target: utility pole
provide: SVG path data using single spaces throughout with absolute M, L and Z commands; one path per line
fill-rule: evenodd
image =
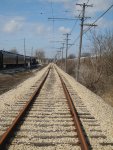
M 69 38 L 68 38 L 70 34 L 68 33 L 63 35 L 66 35 L 66 52 L 65 65 L 65 72 L 67 72 L 67 60 L 68 46 L 71 45 L 73 44 L 68 44 Z M 48 20 L 53 20 L 66 21 L 74 21 L 79 18 L 75 16 L 74 18 L 55 18 L 57 17 L 48 18 Z
M 69 41 L 69 39 L 70 41 L 69 36 L 71 34 L 67 33 L 63 35 L 66 35 L 66 51 L 65 64 L 65 71 L 67 74 L 67 61 L 68 51 Z
M 64 41 L 51 41 L 49 42 L 56 43 L 61 43 L 63 46 L 59 47 L 61 48 L 57 48 L 55 49 L 60 49 L 60 51 L 62 54 L 61 53 L 62 57 L 62 61 L 61 59 L 62 66 L 63 68 L 63 55 L 64 44 L 65 44 Z
M 31 58 L 33 55 L 33 46 L 31 49 Z
M 60 51 L 57 51 L 58 60 L 60 61 L 61 51 L 62 50 L 58 50 Z M 62 48 L 58 48 L 60 49 Z
M 89 17 L 85 17 L 85 11 L 86 5 L 88 7 L 92 7 L 92 5 L 88 5 L 84 3 L 82 4 L 75 4 L 81 6 L 82 6 L 82 11 L 81 24 L 80 38 L 79 50 L 78 57 L 77 67 L 76 72 L 76 79 L 78 82 L 79 78 L 80 64 L 81 53 L 82 45 L 83 29 L 84 23 L 84 19 Z
M 24 66 L 26 66 L 26 60 L 25 59 L 26 55 L 25 42 L 25 37 L 24 39 Z
M 63 56 L 64 44 L 66 43 L 62 43 L 63 46 L 61 47 L 62 55 L 62 70 L 63 68 Z

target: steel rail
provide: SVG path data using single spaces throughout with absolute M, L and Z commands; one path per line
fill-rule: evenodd
M 89 150 L 89 146 L 87 142 L 86 138 L 81 127 L 81 125 L 79 117 L 76 109 L 73 103 L 73 101 L 66 86 L 66 85 L 57 69 L 55 68 L 60 78 L 62 85 L 66 98 L 68 101 L 68 103 L 70 110 L 71 113 L 73 118 L 74 124 L 77 130 L 77 134 L 79 139 L 80 145 L 82 150 Z
M 0 138 L 0 150 L 1 150 L 5 149 L 6 145 L 12 134 L 17 125 L 18 125 L 19 121 L 21 121 L 22 117 L 24 117 L 25 114 L 27 110 L 28 110 L 35 100 L 36 96 L 38 96 L 40 92 L 40 91 L 42 88 L 48 76 L 50 69 L 50 67 L 49 67 L 45 76 L 43 80 L 40 84 L 38 88 L 37 89 L 30 98 L 29 100 L 22 109 L 23 110 L 20 110 L 19 114 L 17 116 L 9 127 Z

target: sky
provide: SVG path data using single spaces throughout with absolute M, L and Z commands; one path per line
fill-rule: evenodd
M 70 33 L 69 38 L 69 44 L 73 43 L 75 39 L 77 39 L 73 46 L 68 50 L 68 54 L 75 54 L 77 57 L 79 46 L 80 24 L 80 20 L 75 18 L 81 13 L 82 7 L 75 4 L 79 3 L 80 4 L 87 3 L 88 5 L 93 4 L 93 7 L 86 7 L 85 16 L 90 18 L 85 20 L 85 23 L 90 23 L 94 22 L 97 18 L 113 4 L 113 0 L 0 0 L 0 49 L 5 49 L 3 50 L 9 51 L 15 47 L 20 54 L 24 54 L 24 37 L 25 39 L 25 46 L 27 55 L 33 55 L 36 49 L 43 49 L 47 57 L 51 58 L 55 56 L 60 47 L 62 47 L 61 42 L 54 42 L 57 41 L 65 41 L 66 36 L 63 34 Z M 95 24 L 99 25 L 91 30 L 97 33 L 105 32 L 107 30 L 113 30 L 113 8 L 109 11 Z M 83 43 L 82 52 L 90 52 L 90 42 L 89 37 L 92 32 L 87 32 L 83 37 Z M 76 19 L 74 20 L 51 20 L 47 18 L 54 18 L 52 17 L 61 18 L 65 18 Z M 64 56 L 65 54 L 65 47 L 64 49 Z M 84 29 L 88 27 L 84 27 Z

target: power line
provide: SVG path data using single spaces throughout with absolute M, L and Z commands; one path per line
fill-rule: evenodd
M 92 24 L 93 25 L 94 24 L 104 16 L 113 6 L 113 3 L 108 9 L 95 20 Z M 83 32 L 83 35 L 90 30 L 93 26 L 91 26 Z M 79 36 L 73 41 L 73 45 L 77 42 L 76 41 L 81 37 Z M 70 49 L 72 46 L 72 45 L 69 47 Z
M 89 0 L 88 0 L 86 4 L 90 3 L 89 2 Z
M 48 18 L 48 20 L 54 20 L 65 21 L 65 20 L 67 21 L 70 20 L 68 21 L 73 21 L 77 19 L 78 19 L 78 17 L 72 18 L 58 18 L 54 17 L 52 18 Z
M 52 16 L 54 18 L 53 7 L 53 1 L 51 0 L 51 4 Z M 54 20 L 53 21 L 53 34 L 54 32 Z
M 71 35 L 78 21 L 77 19 L 76 21 L 70 32 Z M 74 40 L 73 45 L 74 45 L 77 40 L 79 36 Z M 81 14 L 82 14 L 82 10 L 78 17 L 79 19 Z M 89 2 L 89 0 L 88 0 L 86 4 L 90 3 Z M 72 45 L 69 47 L 70 48 Z
M 73 31 L 74 30 L 76 25 L 78 21 L 77 19 L 75 22 L 75 23 L 72 28 L 70 32 L 71 35 Z M 78 15 L 78 19 L 79 18 L 82 12 L 80 12 L 80 14 Z
M 95 20 L 92 24 L 94 24 L 104 16 L 113 6 L 113 3 L 106 11 Z M 90 27 L 86 30 L 85 30 L 83 34 L 84 34 L 92 28 L 92 26 Z
M 51 35 L 54 35 L 52 37 L 53 41 L 55 37 L 54 36 L 55 35 L 54 28 L 55 23 L 53 19 L 52 27 L 53 25 L 52 29 L 53 27 L 53 32 L 52 30 L 53 34 Z M 53 4 L 53 0 L 51 0 L 51 8 L 52 16 L 54 19 L 54 17 Z M 53 42 L 53 46 L 54 48 L 54 44 Z
M 78 21 L 77 19 L 76 21 L 70 32 L 71 35 Z M 81 14 L 81 12 L 78 17 L 79 18 Z

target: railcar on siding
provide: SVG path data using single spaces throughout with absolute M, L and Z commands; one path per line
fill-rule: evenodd
M 25 62 L 26 66 L 29 66 L 27 65 L 31 63 L 31 57 L 30 56 L 26 56 L 25 58 Z
M 9 52 L 4 51 L 0 51 L 0 58 L 1 62 L 0 60 L 1 66 L 2 67 L 4 68 L 9 67 L 13 67 L 17 65 L 17 54 L 16 54 Z
M 25 64 L 25 59 L 23 55 L 17 54 L 18 59 L 17 64 L 22 66 L 23 65 Z
M 14 53 L 1 50 L 0 51 L 0 68 L 6 68 L 10 67 L 10 68 L 23 66 L 26 67 L 33 67 L 31 66 L 36 67 L 37 67 L 38 62 L 37 62 L 35 57 L 25 56 L 20 54 L 16 54 Z
M 0 52 L 0 68 L 3 68 L 3 55 L 1 49 Z

